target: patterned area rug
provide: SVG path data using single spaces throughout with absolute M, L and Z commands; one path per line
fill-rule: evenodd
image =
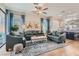
M 22 52 L 22 53 L 15 54 L 13 51 L 11 54 L 11 56 L 37 56 L 47 52 L 53 50 L 66 46 L 67 44 L 62 43 L 58 44 L 52 41 L 47 41 L 49 42 L 44 42 L 36 44 L 30 45 L 31 46 L 26 46 Z

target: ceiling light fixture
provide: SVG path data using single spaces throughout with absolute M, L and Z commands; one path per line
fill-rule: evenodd
M 44 5 L 46 4 L 40 3 L 34 3 L 34 10 L 32 10 L 32 12 L 39 15 L 43 14 L 47 14 L 47 12 L 48 8 Z

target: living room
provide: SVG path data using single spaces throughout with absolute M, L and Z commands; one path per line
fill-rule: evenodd
M 62 3 L 63 4 L 55 3 L 56 4 L 52 3 L 1 3 L 0 6 L 0 17 L 1 15 L 0 20 L 0 51 L 1 51 L 0 55 L 17 56 L 21 55 L 24 56 L 32 56 L 47 55 L 79 55 L 79 52 L 76 53 L 74 54 L 74 50 L 70 52 L 73 52 L 69 54 L 67 51 L 68 54 L 64 53 L 66 52 L 59 53 L 60 51 L 56 53 L 54 52 L 53 54 L 52 51 L 58 50 L 56 49 L 61 49 L 62 52 L 62 49 L 61 48 L 67 47 L 67 49 L 69 51 L 73 49 L 70 49 L 70 48 L 71 46 L 77 50 L 78 51 L 77 47 L 75 47 L 77 48 L 73 47 L 74 44 L 76 46 L 76 45 L 75 43 L 78 43 L 79 35 L 78 31 L 79 29 L 79 13 L 78 15 L 79 11 L 78 12 L 79 8 L 79 4 L 68 4 L 70 3 L 66 4 Z M 69 46 L 70 46 L 69 48 L 68 47 Z M 77 42 L 76 41 L 77 39 Z M 79 46 L 79 45 L 77 45 L 78 46 Z

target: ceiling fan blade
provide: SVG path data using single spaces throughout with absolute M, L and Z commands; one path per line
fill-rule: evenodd
M 47 12 L 42 12 L 45 14 L 47 14 Z
M 35 7 L 36 9 L 40 9 L 36 6 Z
M 35 6 L 36 9 L 41 10 L 42 10 L 42 7 Z
M 49 8 L 45 8 L 42 10 L 47 10 Z

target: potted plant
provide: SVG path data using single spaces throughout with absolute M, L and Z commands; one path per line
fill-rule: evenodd
M 11 34 L 16 35 L 16 33 L 18 30 L 19 29 L 17 25 L 15 25 L 11 27 Z

